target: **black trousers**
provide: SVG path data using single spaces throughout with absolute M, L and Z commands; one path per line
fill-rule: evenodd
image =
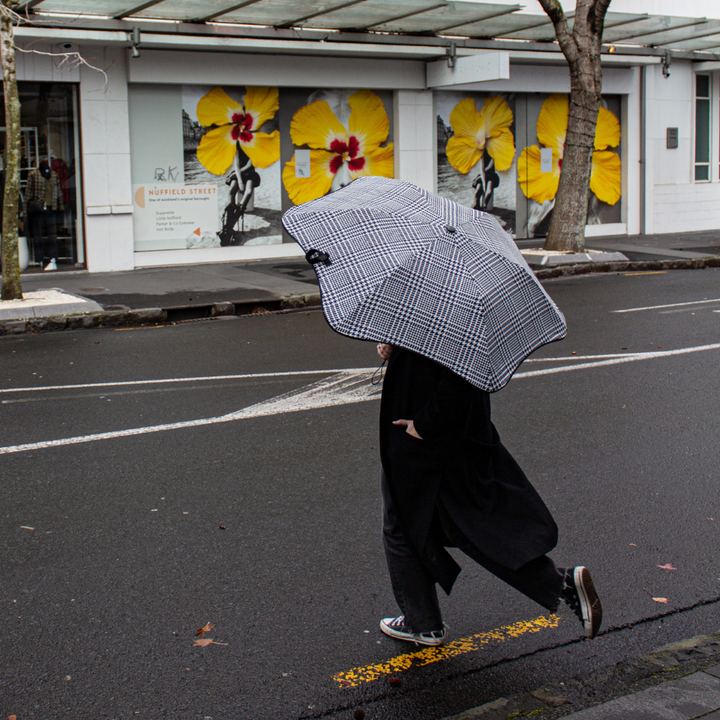
M 443 629 L 443 622 L 437 596 L 436 584 L 422 560 L 406 541 L 383 472 L 381 482 L 381 487 L 384 506 L 383 519 L 383 536 L 385 552 L 394 596 L 408 626 L 417 633 Z M 448 547 L 456 547 L 499 578 L 552 612 L 557 609 L 566 569 L 557 567 L 547 555 L 541 556 L 514 570 L 500 565 L 482 552 L 467 539 L 440 505 L 437 516 L 446 537 Z
M 33 246 L 33 257 L 36 262 L 43 263 L 45 258 L 50 259 L 58 257 L 57 227 L 55 210 L 49 209 L 45 209 L 40 211 L 28 213 L 28 217 Z M 47 236 L 47 253 L 43 252 L 43 235 Z

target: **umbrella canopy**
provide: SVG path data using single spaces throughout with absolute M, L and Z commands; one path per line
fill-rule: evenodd
M 538 347 L 566 336 L 565 319 L 537 280 L 510 237 L 491 214 L 479 212 L 423 190 L 407 182 L 377 177 L 361 177 L 340 190 L 286 211 L 282 221 L 286 230 L 304 249 L 318 276 L 324 314 L 331 327 L 342 335 L 404 347 L 435 360 L 478 387 L 491 392 L 503 387 L 523 360 Z

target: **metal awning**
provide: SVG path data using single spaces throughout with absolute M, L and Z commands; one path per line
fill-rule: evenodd
M 215 23 L 280 28 L 321 29 L 336 31 L 467 37 L 472 39 L 495 40 L 511 39 L 538 42 L 553 42 L 555 38 L 552 24 L 546 15 L 520 12 L 521 6 L 516 4 L 459 0 L 302 0 L 141 0 L 24 0 L 20 10 L 52 17 L 75 16 L 77 21 L 99 19 L 116 19 L 130 22 L 156 20 L 190 23 Z M 606 16 L 604 43 L 610 44 L 696 51 L 720 49 L 720 19 L 610 12 Z

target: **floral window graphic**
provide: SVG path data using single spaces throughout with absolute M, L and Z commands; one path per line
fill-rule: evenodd
M 500 179 L 496 172 L 508 170 L 512 165 L 515 153 L 514 138 L 510 128 L 513 122 L 513 113 L 507 102 L 502 97 L 488 97 L 478 111 L 474 98 L 466 98 L 457 103 L 451 112 L 449 118 L 453 131 L 453 136 L 448 139 L 446 149 L 448 161 L 454 169 L 463 174 L 467 174 L 482 160 L 472 184 L 475 191 L 474 209 L 492 211 L 494 190 L 498 186 Z
M 543 173 L 541 158 L 543 150 L 537 145 L 524 148 L 518 161 L 518 181 L 525 196 L 542 206 L 542 210 L 529 213 L 534 217 L 534 223 L 527 227 L 531 237 L 532 231 L 542 218 L 551 211 L 557 191 L 562 163 L 568 123 L 569 101 L 566 95 L 553 94 L 543 102 L 537 124 L 537 138 L 544 148 L 552 151 L 552 171 Z M 621 157 L 608 148 L 619 147 L 621 136 L 620 124 L 616 116 L 606 108 L 600 107 L 597 120 L 590 183 L 590 189 L 597 200 L 612 206 L 621 198 L 622 168 Z
M 394 173 L 393 143 L 386 143 L 389 133 L 389 119 L 382 101 L 377 94 L 369 90 L 357 90 L 348 95 L 341 92 L 326 92 L 322 94 L 326 99 L 318 99 L 300 108 L 293 116 L 290 126 L 291 139 L 295 147 L 310 147 L 310 177 L 297 177 L 295 157 L 285 164 L 282 175 L 283 184 L 291 201 L 296 205 L 321 197 L 361 176 L 375 175 L 392 178 Z
M 236 157 L 238 149 L 242 150 L 256 168 L 266 168 L 280 158 L 280 138 L 277 129 L 269 134 L 258 131 L 264 123 L 273 118 L 279 107 L 277 88 L 261 87 L 248 87 L 244 99 L 244 106 L 236 102 L 221 88 L 214 88 L 199 100 L 197 108 L 198 121 L 204 126 L 215 126 L 203 136 L 197 151 L 198 159 L 207 170 L 216 175 L 222 175 L 229 169 Z
M 262 132 L 261 128 L 276 116 L 279 106 L 278 88 L 247 86 L 241 103 L 230 97 L 220 86 L 211 90 L 198 100 L 196 112 L 199 125 L 210 128 L 202 137 L 196 152 L 198 162 L 210 173 L 219 176 L 227 174 L 226 183 L 229 187 L 228 201 L 223 212 L 221 230 L 217 233 L 221 246 L 245 244 L 248 240 L 245 234 L 245 215 L 254 209 L 253 201 L 255 190 L 262 184 L 257 169 L 266 169 L 280 159 L 280 135 L 277 129 L 270 133 Z

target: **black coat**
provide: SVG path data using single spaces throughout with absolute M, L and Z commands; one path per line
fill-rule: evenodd
M 446 543 L 439 529 L 436 512 L 438 501 L 466 537 L 480 550 L 496 562 L 513 569 L 550 551 L 557 544 L 557 527 L 549 511 L 516 462 L 502 445 L 491 421 L 489 395 L 432 360 L 407 350 L 394 347 L 384 379 L 380 415 L 380 449 L 382 466 L 406 539 L 420 556 L 437 582 L 449 593 L 460 568 L 444 548 Z M 392 421 L 400 419 L 413 420 L 421 440 L 408 435 L 403 426 L 393 426 Z

